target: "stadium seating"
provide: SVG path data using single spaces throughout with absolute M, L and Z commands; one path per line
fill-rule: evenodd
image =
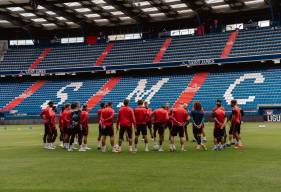
M 132 99 L 131 106 L 135 107 L 137 99 L 144 99 L 150 101 L 152 108 L 156 108 L 168 102 L 173 105 L 179 96 L 186 90 L 187 86 L 193 78 L 195 74 L 187 73 L 175 73 L 167 75 L 123 76 L 114 88 L 102 93 L 98 91 L 111 77 L 77 80 L 55 80 L 49 81 L 45 84 L 36 92 L 32 95 L 25 98 L 25 100 L 14 109 L 20 114 L 37 114 L 41 111 L 41 106 L 49 100 L 53 100 L 60 108 L 63 103 L 76 101 L 80 101 L 82 104 L 87 102 L 93 95 L 99 95 L 103 102 L 114 101 L 114 110 L 117 110 L 120 103 L 126 98 Z M 206 111 L 211 111 L 217 99 L 221 99 L 227 110 L 230 110 L 229 101 L 232 99 L 238 99 L 241 107 L 248 112 L 257 113 L 257 104 L 276 104 L 281 103 L 281 91 L 280 87 L 281 81 L 281 68 L 277 69 L 241 71 L 218 73 L 209 73 L 207 78 L 199 90 L 197 86 L 189 87 L 189 90 L 193 90 L 195 94 L 192 101 L 198 100 L 202 102 L 203 106 Z M 1 92 L 0 107 L 2 108 L 34 83 L 35 82 L 0 82 L 0 94 Z M 97 104 L 90 112 L 95 113 L 99 107 Z M 188 108 L 191 109 L 192 102 L 190 102 Z
M 44 48 L 36 48 L 32 46 L 23 46 L 25 47 L 14 48 L 10 48 L 4 56 L 3 62 L 2 60 L 0 63 L 0 71 L 4 71 L 21 70 L 27 70 L 37 59 L 40 55 L 42 51 L 43 53 Z
M 162 63 L 181 62 L 189 60 L 204 59 L 214 59 L 219 58 L 228 40 L 230 33 L 209 34 L 204 36 L 195 36 L 189 35 L 185 36 L 173 37 L 170 44 L 164 53 L 163 58 L 158 62 Z M 85 68 L 95 66 L 98 59 L 106 49 L 108 43 L 102 43 L 94 45 L 75 44 L 67 45 L 58 45 L 51 47 L 51 50 L 36 67 L 37 69 L 76 68 Z M 98 65 L 105 66 L 128 65 L 148 64 L 152 64 L 156 56 L 159 52 L 166 38 L 160 38 L 151 40 L 140 40 L 118 41 L 112 43 L 112 48 L 106 54 L 105 59 L 104 57 Z M 280 53 L 281 49 L 281 28 L 262 28 L 254 30 L 243 30 L 239 32 L 237 39 L 231 52 L 229 57 L 238 57 Z M 25 47 L 11 47 L 4 56 L 3 61 L 0 61 L 0 71 L 23 70 L 27 70 L 39 57 L 46 48 L 29 46 Z
M 228 39 L 229 33 L 222 33 L 220 34 L 214 34 L 202 36 L 195 37 L 193 36 L 181 36 L 173 38 L 171 45 L 169 47 L 164 55 L 163 59 L 160 61 L 164 63 L 167 62 L 186 61 L 188 60 L 203 59 L 220 58 L 220 55 Z
M 105 48 L 107 44 L 90 45 L 78 44 L 74 44 L 72 45 L 64 45 L 53 47 L 52 50 L 43 61 L 39 64 L 37 68 L 40 69 L 46 69 L 63 68 L 67 67 L 68 68 L 86 67 L 90 67 L 95 66 L 96 62 L 96 61 Z
M 260 28 L 262 29 L 245 31 L 240 31 L 233 48 L 229 57 L 236 57 L 261 55 L 272 54 L 280 53 L 281 49 L 281 28 Z
M 121 42 L 115 42 L 113 48 L 109 53 L 105 59 L 103 65 L 114 65 L 143 64 L 152 63 L 153 60 L 156 55 L 160 49 L 164 41 L 164 39 L 154 39 L 156 40 L 151 40 L 141 41 L 143 40 L 132 41 L 129 43 L 125 41 Z

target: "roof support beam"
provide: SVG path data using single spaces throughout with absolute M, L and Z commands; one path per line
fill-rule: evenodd
M 34 14 L 38 17 L 40 17 L 46 19 L 48 22 L 53 23 L 60 27 L 65 28 L 69 27 L 68 26 L 65 22 L 63 22 L 58 19 L 54 17 L 53 17 L 45 12 L 46 11 L 40 11 L 42 10 L 35 9 L 31 6 L 23 6 L 22 8 L 26 11 L 30 12 Z
M 121 21 L 118 17 L 114 15 L 109 12 L 105 11 L 102 7 L 97 4 L 96 4 L 91 1 L 82 1 L 80 2 L 82 6 L 88 8 L 93 12 L 99 14 L 102 18 L 107 19 L 112 23 L 117 24 L 115 23 L 120 23 Z
M 177 11 L 176 11 L 169 6 L 169 5 L 165 3 L 161 0 L 151 0 L 149 1 L 152 6 L 156 7 L 168 17 L 177 17 L 178 15 Z
M 212 9 L 210 5 L 205 2 L 205 0 L 191 0 L 193 1 L 187 0 L 180 0 L 184 3 L 187 4 L 190 9 L 191 9 L 199 15 L 201 16 L 208 15 L 211 13 L 212 13 Z
M 22 28 L 28 31 L 35 30 L 45 29 L 44 26 L 24 17 L 23 17 L 19 14 L 15 12 L 13 12 L 7 9 L 0 8 L 0 18 L 8 21 L 13 24 Z
M 227 5 L 228 3 L 231 9 L 239 10 L 245 7 L 245 3 L 241 0 L 224 0 L 224 1 Z
M 118 0 L 103 0 L 110 5 L 111 5 L 116 8 L 116 9 L 121 11 L 125 13 L 125 14 L 133 19 L 138 22 L 142 23 L 146 23 L 151 21 L 151 17 L 145 12 L 140 9 L 132 3 L 128 1 Z
M 68 7 L 63 4 L 59 3 L 55 4 L 50 3 L 45 0 L 38 0 L 39 5 L 40 5 L 51 11 L 52 11 L 61 16 L 64 17 L 70 21 L 74 22 L 74 23 L 79 25 L 82 27 L 88 27 L 86 26 L 93 27 L 98 27 L 98 26 L 94 21 L 87 18 L 87 17 Z

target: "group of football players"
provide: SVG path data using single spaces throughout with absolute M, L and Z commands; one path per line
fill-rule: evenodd
M 98 149 L 103 152 L 107 152 L 106 141 L 107 137 L 109 137 L 112 152 L 121 152 L 124 139 L 128 142 L 128 148 L 129 152 L 137 152 L 140 138 L 144 143 L 144 150 L 149 152 L 149 147 L 148 130 L 153 143 L 153 149 L 159 151 L 164 151 L 163 146 L 165 131 L 168 127 L 169 137 L 169 151 L 176 151 L 175 137 L 179 136 L 181 151 L 185 151 L 185 147 L 186 143 L 189 139 L 187 129 L 190 122 L 192 125 L 193 137 L 193 141 L 197 143 L 196 150 L 208 150 L 205 144 L 206 138 L 204 129 L 205 119 L 205 113 L 200 102 L 194 102 L 190 114 L 187 110 L 187 105 L 181 103 L 177 106 L 170 108 L 169 103 L 155 110 L 149 109 L 149 103 L 142 100 L 137 101 L 137 107 L 133 110 L 129 105 L 130 101 L 125 99 L 117 114 L 116 131 L 119 134 L 117 143 L 115 143 L 115 132 L 114 127 L 115 113 L 112 102 L 105 103 L 101 103 L 98 112 L 99 129 L 98 142 Z M 65 104 L 60 113 L 59 123 L 61 147 L 68 151 L 72 151 L 76 149 L 79 151 L 86 151 L 91 149 L 87 145 L 87 141 L 89 129 L 89 117 L 87 105 L 82 106 L 78 103 Z M 214 119 L 214 131 L 213 129 L 214 145 L 213 150 L 221 150 L 234 144 L 236 149 L 243 147 L 240 135 L 241 119 L 243 112 L 239 107 L 236 100 L 231 100 L 232 114 L 228 117 L 226 112 L 222 105 L 221 101 L 217 100 L 216 105 L 212 112 L 212 116 Z M 45 149 L 55 149 L 54 143 L 57 137 L 56 120 L 56 108 L 51 100 L 45 109 L 41 112 L 41 116 L 44 121 L 45 129 L 43 139 Z M 226 128 L 229 121 L 230 123 L 228 142 Z M 79 149 L 75 147 L 75 140 L 79 145 Z

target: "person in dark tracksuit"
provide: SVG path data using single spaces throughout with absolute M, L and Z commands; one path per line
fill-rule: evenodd
M 76 135 L 78 135 L 78 142 L 80 147 L 79 151 L 87 151 L 83 148 L 82 143 L 82 139 L 83 135 L 82 134 L 81 117 L 81 113 L 80 104 L 78 103 L 72 103 L 71 106 L 71 117 L 70 128 L 71 132 L 70 141 L 70 145 L 68 151 L 73 151 L 74 147 L 73 146 L 74 140 Z
M 204 111 L 203 111 L 201 103 L 196 101 L 197 102 L 194 102 L 193 110 L 192 110 L 190 115 L 192 124 L 193 126 L 193 130 L 194 138 L 196 139 L 197 145 L 196 149 L 199 150 L 202 148 L 205 150 L 207 150 L 206 146 L 202 143 L 202 139 L 201 138 L 204 126 L 204 119 L 205 121 L 204 115 Z

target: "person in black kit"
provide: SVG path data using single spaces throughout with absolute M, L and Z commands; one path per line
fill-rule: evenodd
M 201 103 L 196 101 L 195 103 L 194 101 L 194 106 L 192 111 L 191 112 L 190 117 L 191 115 L 191 121 L 193 126 L 193 130 L 194 138 L 196 139 L 197 145 L 196 149 L 198 150 L 202 148 L 205 150 L 207 150 L 206 146 L 202 143 L 202 141 L 201 137 L 204 126 L 204 122 L 205 118 L 204 117 L 204 113 L 202 109 Z
M 70 145 L 68 151 L 73 151 L 74 147 L 73 146 L 74 140 L 76 135 L 78 135 L 78 142 L 80 147 L 79 151 L 86 151 L 82 146 L 82 139 L 83 135 L 82 134 L 81 117 L 81 112 L 80 105 L 77 101 L 77 103 L 72 103 L 71 106 L 71 114 L 70 131 L 71 129 Z

